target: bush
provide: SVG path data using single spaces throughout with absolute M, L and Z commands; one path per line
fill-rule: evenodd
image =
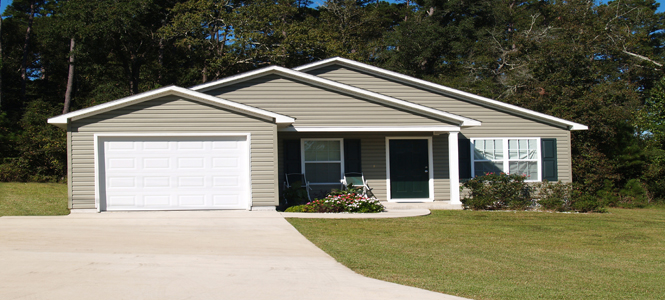
M 604 212 L 604 206 L 602 201 L 594 195 L 585 194 L 579 186 L 576 188 L 569 183 L 543 181 L 532 185 L 537 197 L 533 197 L 531 192 L 532 188 L 524 181 L 525 177 L 517 175 L 495 174 L 490 173 L 483 176 L 479 176 L 464 183 L 464 187 L 470 190 L 469 196 L 461 200 L 465 209 L 480 210 L 524 210 L 540 206 L 540 209 L 558 211 L 594 212 Z
M 606 211 L 602 202 L 597 196 L 584 193 L 580 191 L 575 191 L 572 196 L 570 205 L 570 209 L 577 212 L 606 212 Z
M 557 182 L 550 182 L 546 180 L 541 183 L 536 185 L 536 189 L 538 192 L 538 205 L 540 205 L 542 209 L 557 211 L 567 211 L 571 210 L 571 200 L 572 184 Z
M 13 137 L 16 157 L 5 157 L 0 163 L 0 181 L 27 181 L 50 182 L 64 181 L 66 173 L 66 131 L 46 123 L 49 117 L 59 114 L 59 108 L 42 101 L 36 100 L 29 103 L 23 116 L 19 123 L 22 129 L 20 134 Z
M 294 205 L 296 206 L 292 206 L 286 209 L 285 212 L 303 212 L 305 207 L 305 205 Z
M 620 202 L 619 202 L 621 207 L 630 208 L 641 208 L 645 207 L 649 203 L 646 191 L 641 182 L 637 179 L 630 179 L 626 184 L 624 188 L 619 191 Z
M 524 182 L 527 176 L 517 175 L 513 175 L 488 173 L 482 176 L 478 176 L 464 183 L 463 186 L 470 190 L 469 196 L 465 197 L 461 200 L 465 209 L 480 210 L 500 210 L 505 209 L 524 210 L 532 205 L 532 197 L 531 197 L 528 184 Z
M 624 188 L 617 190 L 612 182 L 606 179 L 604 188 L 598 191 L 597 195 L 602 201 L 604 205 L 612 207 L 633 208 L 642 208 L 649 204 L 649 196 L 645 187 L 638 179 L 631 179 L 626 182 Z

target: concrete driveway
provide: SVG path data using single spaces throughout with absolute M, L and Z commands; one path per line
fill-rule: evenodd
M 6 299 L 463 299 L 442 294 L 363 277 L 340 264 L 307 240 L 277 212 L 219 211 L 200 211 L 196 212 L 138 212 L 87 214 L 76 214 L 58 217 L 0 217 L 0 298 Z

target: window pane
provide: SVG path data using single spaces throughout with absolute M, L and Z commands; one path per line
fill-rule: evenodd
M 514 139 L 509 141 L 509 158 L 517 160 L 517 159 L 521 160 L 530 159 L 538 159 L 537 144 L 537 139 Z
M 528 144 L 529 153 L 528 158 L 531 159 L 538 159 L 537 152 L 537 140 L 532 139 L 530 140 L 529 141 L 529 146 Z
M 474 143 L 474 160 L 488 160 L 503 159 L 503 147 L 502 140 L 476 140 Z
M 526 180 L 538 180 L 538 173 L 537 162 L 523 161 L 518 162 L 509 162 L 509 173 L 519 175 L 525 175 L 527 176 Z
M 307 179 L 312 183 L 333 183 L 340 182 L 341 178 L 341 163 L 305 163 L 305 172 Z
M 477 176 L 485 175 L 487 173 L 498 173 L 503 172 L 503 163 L 501 162 L 475 162 L 474 167 L 476 177 Z
M 305 157 L 305 161 L 341 161 L 341 145 L 340 141 L 305 141 L 304 145 Z
M 484 153 L 485 145 L 484 147 L 485 141 L 483 140 L 476 140 L 474 143 L 475 146 L 474 147 L 475 159 L 477 160 L 481 160 L 486 159 Z
M 493 141 L 495 144 L 495 153 L 494 158 L 497 159 L 503 159 L 503 141 L 501 140 L 493 140 Z

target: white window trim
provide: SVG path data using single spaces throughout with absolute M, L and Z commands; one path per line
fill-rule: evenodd
M 471 145 L 470 149 L 471 161 L 471 176 L 473 179 L 476 175 L 475 170 L 475 144 L 476 140 L 502 140 L 502 144 L 504 152 L 504 158 L 500 160 L 503 162 L 503 167 L 504 173 L 509 174 L 509 163 L 512 161 L 537 161 L 538 179 L 528 179 L 524 182 L 542 182 L 542 162 L 541 137 L 484 137 L 480 138 L 471 138 Z M 537 159 L 510 159 L 509 156 L 508 140 L 513 140 L 516 139 L 536 139 Z M 481 161 L 499 161 L 499 160 L 478 160 Z M 477 175 L 483 175 L 482 173 Z
M 344 143 L 343 138 L 309 138 L 305 139 L 301 139 L 301 168 L 302 172 L 307 179 L 306 168 L 306 163 L 340 163 L 340 178 L 337 182 L 317 183 L 309 182 L 310 185 L 341 185 L 341 180 L 344 175 L 344 166 L 345 162 L 344 153 Z M 305 141 L 340 141 L 340 161 L 318 161 L 306 162 L 305 157 Z
M 387 202 L 434 202 L 434 185 L 433 152 L 433 145 L 431 136 L 427 137 L 412 136 L 402 137 L 397 136 L 393 137 L 385 137 L 386 153 L 386 182 Z M 402 198 L 392 199 L 391 192 L 390 169 L 390 146 L 389 141 L 392 139 L 423 139 L 428 141 L 428 160 L 429 183 L 429 198 Z

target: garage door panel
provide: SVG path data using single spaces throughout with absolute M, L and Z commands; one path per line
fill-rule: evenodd
M 240 197 L 235 195 L 213 195 L 213 201 L 214 205 L 219 206 L 235 206 L 239 204 L 240 202 Z
M 146 176 L 144 177 L 143 178 L 143 187 L 146 188 L 167 188 L 171 186 L 170 181 L 170 177 L 147 176 Z
M 167 141 L 144 141 L 142 144 L 143 149 L 146 150 L 170 150 L 172 147 L 172 143 Z
M 102 195 L 107 210 L 166 210 L 189 209 L 246 209 L 250 198 L 249 183 L 249 150 L 246 137 L 199 137 L 197 141 L 190 137 L 149 138 L 143 137 L 101 139 L 105 170 L 100 172 L 105 187 Z
M 202 208 L 206 207 L 206 195 L 178 195 L 178 205 L 182 207 L 200 207 Z
M 156 169 L 159 170 L 169 169 L 172 165 L 172 164 L 169 157 L 148 157 L 150 158 L 143 157 L 142 159 L 142 163 L 143 169 L 147 171 Z
M 205 165 L 204 160 L 203 158 L 197 157 L 185 157 L 181 158 L 177 158 L 177 168 L 182 169 L 203 169 Z
M 177 149 L 180 150 L 203 150 L 205 149 L 204 144 L 204 142 L 198 141 L 182 141 L 177 143 Z

